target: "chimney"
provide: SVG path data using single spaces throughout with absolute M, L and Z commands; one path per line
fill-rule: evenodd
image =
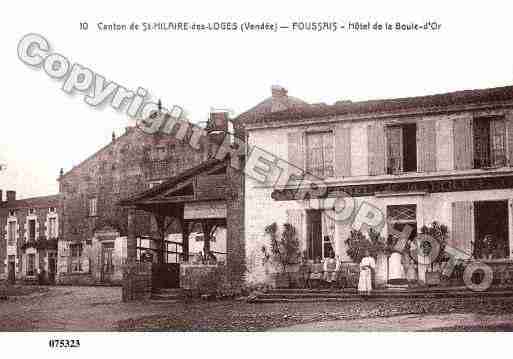
M 112 142 L 114 142 L 116 138 L 116 135 L 114 130 L 112 133 Z
M 221 145 L 224 142 L 227 131 L 228 131 L 229 115 L 227 111 L 212 111 L 210 113 L 208 122 L 206 126 L 206 130 L 208 139 L 208 143 L 217 146 Z M 215 154 L 215 149 L 209 145 L 208 148 L 208 157 L 211 157 Z M 210 152 L 214 151 L 213 153 Z
M 287 89 L 279 85 L 272 85 L 271 88 L 272 98 L 274 99 L 287 97 Z
M 16 191 L 8 190 L 10 191 L 6 191 L 6 196 L 7 198 L 6 197 L 7 202 L 15 201 L 16 199 Z

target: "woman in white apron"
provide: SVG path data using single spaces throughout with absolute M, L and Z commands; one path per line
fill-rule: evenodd
M 360 265 L 360 273 L 358 287 L 358 291 L 360 295 L 366 296 L 370 295 L 372 288 L 372 272 L 375 268 L 375 261 L 373 257 L 371 257 L 369 251 L 365 251 L 365 255 L 362 259 Z

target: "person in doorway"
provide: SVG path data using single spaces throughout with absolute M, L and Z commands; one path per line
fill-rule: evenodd
M 198 251 L 195 255 L 192 262 L 194 263 L 192 264 L 203 264 L 203 259 L 204 261 L 203 255 L 201 251 Z
M 370 253 L 367 249 L 364 256 L 361 261 L 359 266 L 360 268 L 360 273 L 358 285 L 358 290 L 359 294 L 365 297 L 370 296 L 372 289 L 372 273 L 376 266 L 374 258 L 370 254 Z
M 310 285 L 314 288 L 319 288 L 322 277 L 323 271 L 323 265 L 321 261 L 320 257 L 316 257 L 314 263 L 313 263 L 311 272 L 310 277 Z
M 329 257 L 325 259 L 324 264 L 324 281 L 329 285 L 327 286 L 331 286 L 336 282 L 337 260 L 335 259 L 335 255 L 333 251 L 332 250 Z
M 483 239 L 482 258 L 483 259 L 487 260 L 488 259 L 492 259 L 495 249 L 495 243 L 494 236 L 491 234 L 486 234 Z

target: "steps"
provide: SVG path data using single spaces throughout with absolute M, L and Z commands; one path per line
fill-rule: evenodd
M 499 289 L 482 292 L 475 292 L 459 286 L 454 288 L 433 288 L 411 289 L 407 290 L 394 288 L 388 289 L 378 289 L 373 291 L 371 296 L 366 299 L 373 301 L 383 300 L 396 300 L 413 299 L 417 300 L 430 299 L 457 298 L 482 297 L 513 297 L 513 289 Z M 337 290 L 321 289 L 316 290 L 308 289 L 275 289 L 257 295 L 250 301 L 256 303 L 291 302 L 354 302 L 363 300 L 356 290 L 352 289 Z
M 168 289 L 162 288 L 160 289 L 156 289 L 152 294 L 151 298 L 153 301 L 172 302 L 178 301 L 184 298 L 184 292 L 183 290 L 179 288 L 173 289 Z

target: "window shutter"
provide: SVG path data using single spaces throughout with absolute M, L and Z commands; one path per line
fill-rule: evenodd
M 452 203 L 452 230 L 450 235 L 451 239 L 450 242 L 451 247 L 459 251 L 463 251 L 466 255 L 471 256 L 472 247 L 471 242 L 474 241 L 474 209 L 473 202 L 467 201 L 460 202 L 456 202 Z
M 380 175 L 385 173 L 385 142 L 384 140 L 385 136 L 384 127 L 382 123 L 375 123 L 368 126 L 368 144 L 369 166 L 369 175 Z
M 288 209 L 286 213 L 287 213 L 287 222 L 295 228 L 298 239 L 302 250 L 306 249 L 306 238 L 305 234 L 306 232 L 304 227 L 305 223 L 305 211 L 300 209 Z
M 417 125 L 417 135 L 418 151 L 419 172 L 432 172 L 437 170 L 436 162 L 436 121 L 432 120 L 420 120 Z
M 347 177 L 351 175 L 351 129 L 348 127 L 343 127 L 340 125 L 338 125 L 335 130 L 335 177 Z
M 505 119 L 506 123 L 507 141 L 507 147 L 508 151 L 507 154 L 509 166 L 513 166 L 513 112 L 507 112 L 506 115 Z
M 288 175 L 290 176 L 294 174 L 299 176 L 305 169 L 304 157 L 305 153 L 303 143 L 304 134 L 298 131 L 294 132 L 288 133 L 288 162 L 297 168 L 290 168 L 289 166 L 289 171 Z
M 473 159 L 474 155 L 473 144 L 472 121 L 473 117 L 469 116 L 454 119 L 454 129 L 453 133 L 454 139 L 454 157 L 455 169 L 460 170 L 473 168 Z

